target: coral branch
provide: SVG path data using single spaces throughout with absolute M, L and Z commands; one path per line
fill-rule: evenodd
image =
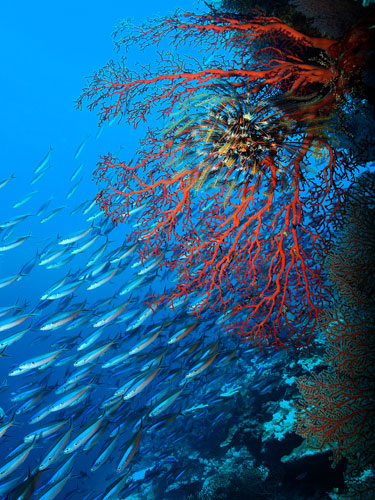
M 375 304 L 373 291 L 375 279 L 373 262 L 375 239 L 374 228 L 375 212 L 374 208 L 375 186 L 375 175 L 365 171 L 348 190 L 339 229 L 331 245 L 330 252 L 324 261 L 334 285 L 335 299 L 332 309 L 323 316 L 320 321 L 321 327 L 326 335 L 327 345 L 325 360 L 326 369 L 320 373 L 297 378 L 297 384 L 302 396 L 297 406 L 295 431 L 307 440 L 309 446 L 316 449 L 329 448 L 333 454 L 333 466 L 344 457 L 348 460 L 351 474 L 359 474 L 375 465 L 375 436 L 373 423 L 375 415 L 374 393 L 375 383 L 374 371 L 375 355 L 375 326 L 374 322 Z M 365 266 L 368 273 L 362 272 Z M 347 282 L 343 279 L 344 275 L 348 278 Z
M 117 116 L 136 126 L 154 109 L 166 123 L 163 129 L 148 133 L 133 165 L 105 156 L 96 171 L 97 180 L 107 183 L 98 198 L 101 208 L 114 221 L 125 222 L 134 209 L 143 208 L 129 240 L 139 243 L 141 257 L 164 254 L 163 266 L 176 273 L 178 282 L 173 290 L 150 300 L 152 305 L 175 307 L 176 303 L 187 301 L 192 312 L 202 316 L 208 310 L 230 316 L 224 330 L 260 347 L 307 347 L 329 294 L 320 265 L 324 249 L 328 248 L 342 199 L 342 182 L 355 168 L 327 140 L 330 115 L 347 89 L 348 78 L 345 72 L 348 58 L 340 42 L 307 36 L 273 18 L 258 16 L 252 19 L 215 15 L 179 14 L 139 27 L 122 24 L 115 33 L 117 47 L 127 49 L 135 43 L 144 50 L 151 46 L 156 47 L 167 37 L 172 48 L 186 43 L 199 48 L 200 55 L 183 59 L 169 52 L 161 54 L 155 66 L 141 67 L 139 72 L 127 69 L 124 57 L 117 64 L 112 61 L 95 75 L 77 103 L 88 100 L 90 109 L 99 106 L 100 124 Z M 327 163 L 316 170 L 309 168 L 314 148 L 326 151 Z M 355 43 L 361 37 L 353 34 Z

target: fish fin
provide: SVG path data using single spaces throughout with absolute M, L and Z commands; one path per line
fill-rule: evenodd
M 7 346 L 3 348 L 0 352 L 0 357 L 9 357 L 9 355 L 5 354 L 5 349 L 6 351 Z

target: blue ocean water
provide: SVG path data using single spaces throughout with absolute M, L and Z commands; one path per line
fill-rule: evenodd
M 172 348 L 168 341 L 176 333 L 194 323 L 194 317 L 173 310 L 159 311 L 137 328 L 135 324 L 147 310 L 144 300 L 149 292 L 161 293 L 171 277 L 156 270 L 149 273 L 147 281 L 133 292 L 121 293 L 141 269 L 136 252 L 120 263 L 118 271 L 105 284 L 88 289 L 117 266 L 95 267 L 87 265 L 97 249 L 108 244 L 95 262 L 103 265 L 127 249 L 127 236 L 136 220 L 115 227 L 107 222 L 93 201 L 99 189 L 92 178 L 99 155 L 110 152 L 132 157 L 152 118 L 135 131 L 123 122 L 104 125 L 99 133 L 95 113 L 76 110 L 75 103 L 88 78 L 116 54 L 110 34 L 121 19 L 130 18 L 137 24 L 178 9 L 200 12 L 204 6 L 199 1 L 126 3 L 118 1 L 103 2 L 4 2 L 0 24 L 1 45 L 3 49 L 1 89 L 3 118 L 1 122 L 2 152 L 0 182 L 9 180 L 0 191 L 1 211 L 0 294 L 0 308 L 15 307 L 0 318 L 0 326 L 13 315 L 33 314 L 20 325 L 1 331 L 0 343 L 16 332 L 27 330 L 20 339 L 8 344 L 1 357 L 0 406 L 3 411 L 0 428 L 14 422 L 0 438 L 0 498 L 114 499 L 263 498 L 328 498 L 324 493 L 342 483 L 341 469 L 323 474 L 321 490 L 308 489 L 315 476 L 307 476 L 308 470 L 327 471 L 328 459 L 295 465 L 286 458 L 302 441 L 292 434 L 293 419 L 294 375 L 304 363 L 283 350 L 268 356 L 222 334 L 214 317 L 195 327 L 191 336 Z M 108 415 L 106 402 L 125 384 L 143 383 L 143 372 L 153 379 L 143 392 L 124 402 L 114 399 L 119 409 Z M 77 404 L 50 410 L 66 394 L 58 391 L 69 378 L 85 367 L 89 368 L 78 384 L 68 385 L 69 395 L 79 386 L 84 390 Z M 93 324 L 130 300 L 127 306 L 89 346 L 81 349 L 82 342 L 94 333 Z M 156 339 L 129 361 L 107 368 L 102 365 L 154 334 Z M 216 351 L 219 364 L 187 384 L 185 375 L 199 364 L 199 360 Z M 41 262 L 65 246 L 59 243 L 93 227 L 92 233 L 76 240 L 66 253 L 41 266 Z M 49 353 L 57 358 L 17 375 L 11 373 L 28 359 L 38 364 L 40 355 Z M 77 290 L 54 300 L 43 299 L 43 294 L 59 292 L 63 281 L 77 283 Z M 58 329 L 42 329 L 67 311 L 78 312 L 76 317 Z M 50 466 L 41 470 L 40 465 L 64 437 L 60 449 Z M 69 253 L 98 234 L 92 246 L 69 257 Z M 232 497 L 225 496 L 228 484 L 236 482 L 241 474 L 241 483 Z M 139 52 L 129 55 L 129 64 L 148 64 Z M 170 396 L 172 402 L 165 411 L 147 417 Z M 102 467 L 94 465 L 107 448 L 111 451 Z M 40 428 L 56 422 L 56 429 L 41 436 Z M 85 430 L 93 434 L 82 443 L 74 442 Z M 249 435 L 246 447 L 238 434 L 239 428 Z M 25 235 L 25 241 L 9 249 L 5 247 Z M 93 362 L 82 360 L 83 353 L 92 353 Z M 18 216 L 27 216 L 20 223 L 13 223 Z M 95 356 L 94 349 L 103 349 L 102 356 Z M 129 467 L 120 468 L 129 455 Z M 34 181 L 40 172 L 46 171 L 41 179 Z M 13 464 L 14 456 L 19 457 L 20 464 Z M 62 478 L 57 475 L 66 463 Z
M 132 18 L 135 23 L 144 22 L 147 18 L 170 13 L 179 8 L 187 10 L 192 7 L 192 2 L 183 2 L 173 5 L 169 2 L 143 3 L 142 8 L 134 4 L 125 6 L 123 2 L 112 2 L 108 8 L 94 2 L 68 2 L 61 6 L 52 7 L 50 3 L 41 1 L 34 5 L 24 2 L 17 4 L 6 0 L 2 6 L 1 28 L 3 64 L 1 87 L 4 98 L 1 126 L 3 156 L 1 170 L 1 180 L 14 175 L 13 179 L 1 193 L 2 217 L 4 221 L 23 214 L 35 214 L 44 202 L 52 201 L 46 213 L 60 206 L 66 207 L 52 223 L 43 225 L 36 217 L 28 218 L 22 229 L 33 236 L 26 248 L 22 246 L 13 252 L 10 261 L 8 255 L 2 254 L 1 265 L 10 274 L 19 270 L 20 263 L 26 260 L 50 238 L 52 227 L 54 236 L 80 229 L 83 222 L 82 217 L 70 215 L 79 204 L 94 197 L 99 190 L 91 178 L 100 154 L 119 151 L 129 151 L 129 156 L 133 155 L 146 127 L 141 127 L 136 131 L 124 124 L 112 126 L 101 133 L 100 138 L 96 140 L 98 129 L 96 115 L 84 108 L 81 112 L 76 109 L 75 103 L 90 76 L 116 54 L 111 34 L 122 19 Z M 41 274 L 34 280 L 23 280 L 5 292 L 9 303 L 15 302 L 22 292 L 27 300 L 37 296 L 35 284 L 48 284 L 51 277 Z M 33 186 L 34 171 L 51 148 L 48 173 Z M 78 192 L 67 202 L 66 196 L 73 184 L 69 179 L 73 173 L 82 163 L 83 167 L 75 181 L 81 180 Z M 15 204 L 33 192 L 33 197 L 27 204 L 14 209 Z M 80 144 L 86 140 L 84 150 L 75 161 L 74 156 Z M 142 63 L 140 52 L 129 63 Z

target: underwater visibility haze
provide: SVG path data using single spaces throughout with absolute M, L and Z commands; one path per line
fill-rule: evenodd
M 308 500 L 375 499 L 374 357 L 375 260 L 375 5 L 370 1 L 283 0 L 258 2 L 251 0 L 108 2 L 12 2 L 5 0 L 0 21 L 3 52 L 0 190 L 0 499 L 81 500 Z

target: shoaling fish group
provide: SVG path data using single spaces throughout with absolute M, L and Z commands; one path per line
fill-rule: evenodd
M 1 403 L 4 413 L 0 421 L 0 499 L 107 499 L 127 498 L 140 491 L 140 498 L 147 498 L 147 490 L 154 481 L 164 482 L 165 486 L 178 480 L 184 472 L 184 465 L 175 462 L 177 442 L 186 439 L 189 428 L 210 410 L 214 416 L 224 412 L 228 397 L 221 396 L 222 388 L 241 376 L 237 362 L 242 348 L 235 339 L 220 335 L 220 324 L 225 321 L 225 314 L 213 315 L 208 308 L 195 319 L 192 311 L 199 302 L 199 297 L 183 297 L 171 307 L 150 308 L 147 304 L 147 296 L 171 285 L 173 280 L 162 266 L 165 254 L 141 259 L 138 245 L 127 241 L 126 226 L 137 224 L 142 207 L 133 206 L 128 223 L 116 228 L 98 209 L 94 198 L 76 205 L 50 207 L 52 197 L 38 209 L 23 215 L 11 212 L 0 225 L 1 275 L 7 268 L 6 263 L 16 249 L 23 249 L 27 262 L 19 264 L 17 274 L 0 277 L 0 345 L 2 368 Z M 36 217 L 43 228 L 58 217 L 60 221 L 59 232 L 41 244 L 38 235 L 26 234 L 23 226 Z M 33 283 L 33 297 L 24 296 L 12 304 L 7 303 L 7 291 L 22 279 Z M 34 171 L 34 184 L 48 170 L 53 152 L 51 147 Z M 68 217 L 76 217 L 78 231 L 60 231 Z M 35 192 L 15 203 L 13 211 L 35 199 Z M 38 293 L 39 275 L 47 276 L 50 286 Z M 0 189 L 10 189 L 15 180 L 13 175 L 0 182 Z M 84 167 L 82 162 L 77 168 L 73 163 L 72 183 Z M 73 162 L 81 155 L 87 143 L 86 138 L 76 151 Z M 73 190 L 69 187 L 67 199 L 74 196 Z M 21 236 L 12 234 L 22 227 Z

